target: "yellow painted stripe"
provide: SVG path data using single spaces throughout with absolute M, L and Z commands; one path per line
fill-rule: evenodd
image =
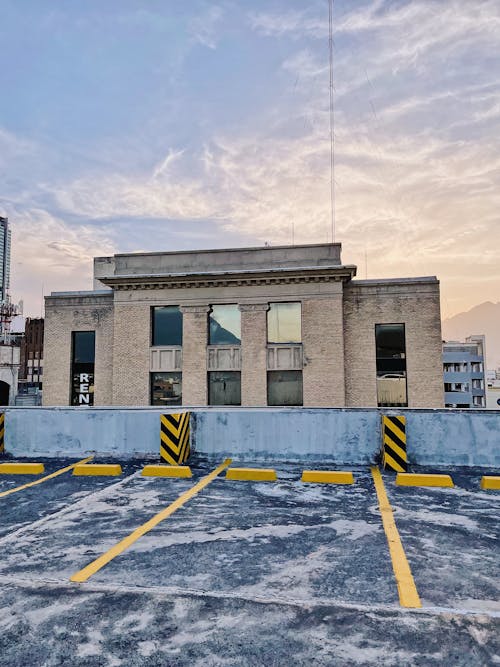
M 400 486 L 418 486 L 441 487 L 455 487 L 452 479 L 449 475 L 437 474 L 405 473 L 403 472 L 396 475 L 396 484 Z
M 93 456 L 90 456 L 69 466 L 56 471 L 48 475 L 18 487 L 0 493 L 0 497 L 4 497 L 27 488 L 40 484 L 48 480 L 58 476 L 73 469 L 77 465 L 84 464 L 93 459 Z
M 108 563 L 128 548 L 141 537 L 152 529 L 167 517 L 171 515 L 210 483 L 226 468 L 230 465 L 232 459 L 226 459 L 224 462 L 187 491 L 176 499 L 171 505 L 161 511 L 126 537 L 84 568 L 72 576 L 70 580 L 74 582 L 85 582 Z
M 411 571 L 395 522 L 393 512 L 386 493 L 381 473 L 378 467 L 372 467 L 371 469 L 379 504 L 382 520 L 388 543 L 401 606 L 409 608 L 418 608 L 422 606 Z
M 399 428 L 394 423 L 387 419 L 385 422 L 386 429 L 393 432 L 401 441 L 406 442 L 406 435 L 404 431 Z
M 173 477 L 192 478 L 192 473 L 189 466 L 169 465 L 146 465 L 143 469 L 141 474 L 142 476 L 157 477 Z
M 0 474 L 41 474 L 45 472 L 44 464 L 40 463 L 30 463 L 32 462 L 17 463 L 11 462 L 13 463 L 4 463 L 0 464 Z
M 168 464 L 173 466 L 178 465 L 178 461 L 177 461 L 162 447 L 160 447 L 160 457 L 168 463 Z
M 394 459 L 391 457 L 389 453 L 385 449 L 384 454 L 383 464 L 385 468 L 389 467 L 393 470 L 399 472 L 404 472 L 404 468 Z
M 387 438 L 384 443 L 387 452 L 387 448 L 394 451 L 403 461 L 407 461 L 407 455 L 406 451 L 402 449 L 399 445 L 388 438 Z
M 483 476 L 481 480 L 481 489 L 494 490 L 500 490 L 500 476 Z
M 120 464 L 83 464 L 74 466 L 73 471 L 73 476 L 117 476 L 122 474 L 122 469 Z
M 276 471 L 272 469 L 263 469 L 241 468 L 229 468 L 226 473 L 226 480 L 251 481 L 277 481 L 277 476 Z
M 353 473 L 349 471 L 328 471 L 308 470 L 304 470 L 300 481 L 308 483 L 320 483 L 343 484 L 353 484 L 354 480 Z

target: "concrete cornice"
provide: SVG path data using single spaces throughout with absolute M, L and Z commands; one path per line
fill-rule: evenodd
M 173 289 L 178 288 L 249 286 L 276 284 L 344 282 L 349 282 L 356 273 L 356 267 L 352 265 L 333 265 L 325 267 L 298 267 L 263 270 L 225 271 L 205 273 L 161 274 L 134 274 L 99 277 L 100 281 L 116 290 L 152 289 L 165 288 Z

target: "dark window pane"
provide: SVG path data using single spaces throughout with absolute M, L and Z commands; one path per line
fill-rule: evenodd
M 268 343 L 301 343 L 301 302 L 294 302 L 292 303 L 272 303 L 267 314 L 268 332 Z
M 298 406 L 303 405 L 302 371 L 269 371 L 267 375 L 268 385 L 267 389 L 269 406 Z
M 241 314 L 236 304 L 225 304 L 223 305 L 214 305 L 209 316 L 209 345 L 240 345 L 241 341 Z
M 377 382 L 377 400 L 378 406 L 394 406 L 405 407 L 407 403 L 405 329 L 404 324 L 381 324 L 376 326 L 376 360 Z
M 72 337 L 71 397 L 71 405 L 76 406 L 90 406 L 94 404 L 94 373 L 95 351 L 95 331 L 88 332 L 73 332 Z
M 180 405 L 182 404 L 182 373 L 178 372 L 160 372 L 151 374 L 151 405 L 166 407 Z
M 216 371 L 208 373 L 209 385 L 209 405 L 241 405 L 241 373 L 236 371 Z
M 152 326 L 152 344 L 155 346 L 182 346 L 182 314 L 178 306 L 165 306 L 163 307 L 154 307 L 152 317 L 153 321 Z
M 86 331 L 84 332 L 73 332 L 73 363 L 95 363 L 95 331 Z

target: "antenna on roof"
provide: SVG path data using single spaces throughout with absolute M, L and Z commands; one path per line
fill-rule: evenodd
M 333 66 L 333 6 L 334 0 L 328 0 L 329 8 L 329 97 L 329 112 L 330 134 L 330 187 L 331 209 L 331 242 L 335 243 L 335 167 L 334 144 L 334 89 Z

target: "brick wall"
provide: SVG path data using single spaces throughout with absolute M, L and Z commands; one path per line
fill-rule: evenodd
M 150 405 L 150 346 L 151 310 L 148 304 L 137 302 L 129 303 L 115 303 L 114 308 L 113 374 L 113 405 L 122 406 L 134 405 L 145 406 Z
M 112 405 L 112 371 L 113 311 L 112 294 L 104 297 L 46 297 L 45 316 L 43 393 L 43 405 L 52 406 L 58 405 L 65 406 L 70 405 L 71 377 L 72 331 L 96 331 L 95 384 L 94 405 Z
M 182 362 L 182 400 L 184 406 L 200 406 L 207 405 L 207 354 L 208 316 L 209 306 L 188 305 L 180 307 L 183 314 L 183 339 Z
M 375 324 L 405 323 L 408 400 L 408 407 L 444 407 L 439 289 L 439 283 L 435 279 L 407 281 L 372 284 L 368 281 L 352 282 L 344 288 L 344 325 L 346 406 L 351 407 L 372 407 L 377 406 L 376 373 Z
M 268 303 L 261 304 L 243 304 L 239 306 L 241 313 L 241 395 L 243 406 L 267 406 L 267 311 L 269 307 Z
M 342 294 L 339 289 L 339 294 L 330 298 L 304 299 L 302 303 L 302 332 L 304 363 L 303 376 L 304 406 L 331 407 L 343 407 L 345 403 L 343 314 Z

